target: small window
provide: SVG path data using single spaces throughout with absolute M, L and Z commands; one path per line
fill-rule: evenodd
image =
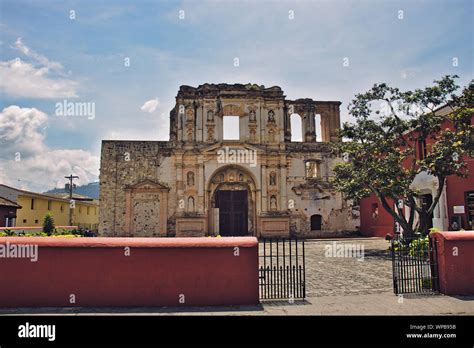
M 46 209 L 51 210 L 52 210 L 52 201 L 50 200 L 48 200 L 48 208 Z
M 322 224 L 322 216 L 318 214 L 316 214 L 311 216 L 311 230 L 313 231 L 317 231 L 321 230 Z
M 34 210 L 35 208 L 35 199 L 31 199 L 31 210 Z
M 421 160 L 425 159 L 427 155 L 427 150 L 426 141 L 424 140 L 420 141 L 417 141 L 418 159 Z
M 35 221 L 35 225 L 36 224 L 40 221 L 36 219 Z
M 373 219 L 377 219 L 379 215 L 378 204 L 379 203 L 374 203 L 371 205 L 371 209 L 372 217 Z
M 60 209 L 61 213 L 65 212 L 64 211 L 64 204 L 61 204 Z
M 240 140 L 239 123 L 240 120 L 239 116 L 224 116 L 223 119 L 223 139 L 226 140 Z
M 79 213 L 82 213 L 82 206 L 79 206 Z
M 89 215 L 90 211 L 90 207 L 87 207 L 87 215 Z
M 306 173 L 306 177 L 309 178 L 319 178 L 320 176 L 320 166 L 319 162 L 315 161 L 307 161 L 305 164 Z
M 27 220 L 25 219 L 23 219 L 23 223 L 27 223 Z

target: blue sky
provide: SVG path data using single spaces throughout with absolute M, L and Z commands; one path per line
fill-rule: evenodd
M 346 0 L 324 1 L 40 1 L 2 0 L 0 4 L 0 124 L 0 182 L 40 191 L 63 183 L 62 177 L 70 172 L 78 173 L 81 184 L 97 180 L 101 139 L 168 140 L 168 117 L 180 84 L 196 86 L 205 83 L 252 83 L 281 86 L 288 98 L 308 97 L 319 100 L 341 100 L 342 121 L 348 120 L 346 107 L 354 94 L 369 89 L 375 82 L 387 82 L 403 89 L 423 87 L 446 74 L 459 74 L 461 85 L 473 78 L 473 36 L 471 26 L 474 1 L 350 1 Z M 55 116 L 55 104 L 64 100 L 95 103 L 95 118 Z M 234 66 L 234 57 L 239 57 L 239 67 Z M 289 19 L 289 11 L 294 11 L 294 19 Z M 346 56 L 350 66 L 342 66 Z M 459 66 L 453 66 L 453 58 L 457 58 Z M 130 58 L 130 67 L 124 64 L 126 58 Z M 182 9 L 185 19 L 178 18 Z M 69 19 L 73 10 L 76 19 Z

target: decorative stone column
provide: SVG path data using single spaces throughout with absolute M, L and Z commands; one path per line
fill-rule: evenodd
M 262 195 L 261 204 L 262 212 L 266 212 L 268 211 L 267 206 L 267 174 L 266 165 L 263 165 L 262 163 L 261 170 L 261 179 L 262 185 L 261 189 L 262 191 Z

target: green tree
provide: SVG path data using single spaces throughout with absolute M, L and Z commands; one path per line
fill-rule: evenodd
M 355 123 L 344 123 L 340 133 L 343 141 L 332 144 L 334 151 L 344 159 L 335 169 L 334 187 L 350 199 L 359 199 L 374 193 L 380 201 L 382 206 L 402 227 L 405 236 L 410 237 L 417 231 L 427 235 L 428 219 L 437 205 L 445 184 L 446 178 L 451 175 L 464 177 L 468 174 L 464 157 L 473 155 L 473 128 L 471 118 L 474 112 L 474 81 L 464 88 L 461 94 L 455 92 L 459 89 L 454 80 L 459 77 L 447 75 L 427 88 L 403 92 L 384 83 L 374 85 L 368 92 L 356 95 L 349 107 L 349 114 L 355 118 Z M 419 199 L 420 194 L 412 185 L 416 176 L 424 171 L 437 179 L 437 189 L 430 207 L 423 207 Z M 417 155 L 419 144 L 432 142 L 432 146 L 428 146 L 426 156 L 420 159 Z M 435 109 L 447 104 L 451 110 L 448 115 L 435 114 Z M 447 120 L 452 121 L 453 129 L 446 128 L 443 124 Z M 405 216 L 403 206 L 409 206 L 410 214 Z M 415 219 L 417 213 L 419 218 Z
M 43 232 L 47 233 L 48 237 L 49 236 L 53 233 L 55 228 L 55 224 L 54 219 L 52 214 L 48 213 L 46 213 L 44 218 L 43 225 Z

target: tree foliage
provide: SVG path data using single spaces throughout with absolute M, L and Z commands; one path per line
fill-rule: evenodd
M 461 93 L 456 94 L 459 88 L 455 81 L 458 76 L 447 75 L 427 88 L 403 92 L 384 83 L 374 85 L 367 93 L 357 94 L 349 106 L 349 114 L 355 118 L 355 123 L 344 123 L 340 133 L 344 141 L 333 144 L 333 150 L 346 160 L 336 166 L 334 184 L 336 189 L 344 193 L 348 199 L 360 199 L 374 192 L 383 206 L 402 227 L 406 235 L 411 236 L 417 231 L 427 234 L 427 220 L 437 205 L 448 176 L 455 175 L 463 177 L 467 175 L 465 156 L 473 156 L 473 151 L 471 118 L 474 112 L 473 105 L 474 81 L 465 87 Z M 423 171 L 436 178 L 437 188 L 431 206 L 423 208 L 420 199 L 420 192 L 413 188 L 415 177 Z M 422 143 L 428 143 L 426 156 L 420 158 L 419 150 Z M 450 112 L 446 115 L 442 115 L 435 110 L 444 105 L 448 105 Z M 407 217 L 404 213 L 403 206 L 408 206 L 411 212 Z M 446 127 L 446 120 L 452 125 L 451 129 Z M 415 219 L 417 213 L 420 219 Z
M 52 214 L 48 213 L 46 213 L 44 218 L 43 225 L 43 232 L 44 232 L 49 236 L 54 232 L 55 228 L 55 223 Z

